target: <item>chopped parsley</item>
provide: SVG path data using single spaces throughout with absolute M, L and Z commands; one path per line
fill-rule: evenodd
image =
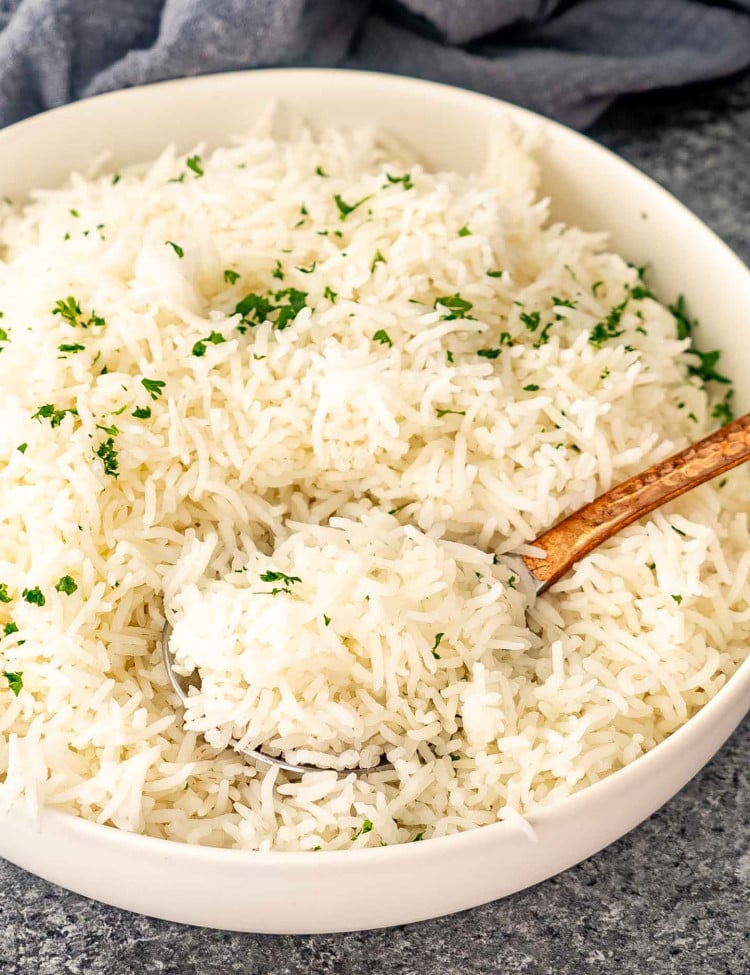
M 300 266 L 296 266 L 296 270 L 300 271 L 300 272 L 305 274 L 309 274 L 315 271 L 317 265 L 317 261 L 313 261 L 311 265 L 307 268 Z
M 135 409 L 131 415 L 135 418 L 140 419 L 149 419 L 152 415 L 152 411 L 150 405 L 145 407 L 139 407 Z
M 84 350 L 85 346 L 78 343 L 72 344 L 62 344 L 58 346 L 58 351 L 65 353 L 76 353 Z
M 7 680 L 9 688 L 16 697 L 19 695 L 23 687 L 22 672 L 12 672 L 4 671 L 2 676 Z
M 8 588 L 7 583 L 0 583 L 0 603 L 4 603 L 6 604 L 12 602 L 11 598 L 8 594 Z
M 553 295 L 552 302 L 553 306 L 558 307 L 565 307 L 575 309 L 577 303 L 572 300 L 562 299 Z
M 115 478 L 119 477 L 119 461 L 117 451 L 113 437 L 110 436 L 99 445 L 95 452 L 96 456 L 101 460 L 104 468 L 104 473 Z
M 501 278 L 504 272 L 504 271 L 500 269 L 490 270 L 486 272 L 487 276 L 494 278 Z
M 18 625 L 14 621 L 10 621 L 3 626 L 3 632 L 4 636 L 9 636 L 18 632 L 19 630 Z
M 242 316 L 242 324 L 238 327 L 242 333 L 248 328 L 268 320 L 273 313 L 279 312 L 273 324 L 274 329 L 281 330 L 285 329 L 302 309 L 306 306 L 307 293 L 294 288 L 287 288 L 270 295 L 280 304 L 274 304 L 269 300 L 269 296 L 252 293 L 247 294 L 236 306 L 234 312 Z
M 729 389 L 723 399 L 723 400 L 713 406 L 711 416 L 721 421 L 722 425 L 729 423 L 734 419 L 734 414 L 731 403 L 734 393 L 734 389 Z
M 59 426 L 62 422 L 66 414 L 78 416 L 77 409 L 58 409 L 52 404 L 44 404 L 38 409 L 36 413 L 32 415 L 32 419 L 49 419 L 50 423 L 53 428 Z
M 331 289 L 330 286 L 326 286 L 324 290 L 323 297 L 331 301 L 332 303 L 335 302 L 338 296 L 336 292 Z
M 55 586 L 55 590 L 66 595 L 71 595 L 77 591 L 78 586 L 74 579 L 70 575 L 62 576 Z
M 514 590 L 516 589 L 516 576 L 512 575 L 508 578 L 507 583 L 509 587 L 510 588 Z
M 58 299 L 52 311 L 52 315 L 59 315 L 72 327 L 80 326 L 87 329 L 90 326 L 101 327 L 106 324 L 105 319 L 97 314 L 93 311 L 87 320 L 83 321 L 83 313 L 80 305 L 74 296 L 69 296 L 65 299 Z
M 120 174 L 116 173 L 112 176 L 111 185 L 116 185 L 121 179 L 121 178 Z
M 240 277 L 240 273 L 230 269 L 228 269 L 223 272 L 223 276 L 224 282 L 230 285 L 234 285 Z
M 331 621 L 331 618 L 325 614 L 323 614 L 324 626 L 328 627 Z
M 204 176 L 204 171 L 202 167 L 202 161 L 200 156 L 196 154 L 187 158 L 186 163 L 187 167 L 195 174 L 196 178 Z
M 464 299 L 458 293 L 447 296 L 442 296 L 435 299 L 433 307 L 437 309 L 440 306 L 450 312 L 450 314 L 441 316 L 443 320 L 453 320 L 466 318 L 468 313 L 473 307 L 472 303 Z
M 30 589 L 24 589 L 22 593 L 22 597 L 28 604 L 36 605 L 41 608 L 46 604 L 46 599 L 39 587 L 35 587 Z
M 348 215 L 354 211 L 364 203 L 371 198 L 371 194 L 364 197 L 355 203 L 350 205 L 345 202 L 339 194 L 335 194 L 333 198 L 339 211 L 339 219 L 342 221 L 346 219 Z
M 447 361 L 450 365 L 454 363 L 454 359 L 453 352 L 450 350 L 446 350 L 446 357 Z
M 404 190 L 409 190 L 414 187 L 409 172 L 401 176 L 392 176 L 387 173 L 385 174 L 389 184 L 395 185 L 401 183 Z
M 682 603 L 683 599 L 682 595 L 672 595 L 671 597 L 678 606 Z
M 178 258 L 182 259 L 184 256 L 184 250 L 181 246 L 174 242 L 170 240 L 166 240 L 165 245 L 171 246 Z
M 468 226 L 464 225 L 459 229 L 458 234 L 459 237 L 464 237 L 472 235 L 472 233 Z
M 141 384 L 153 400 L 157 400 L 162 394 L 166 384 L 164 381 L 151 379 L 145 377 L 141 379 Z
M 115 436 L 119 433 L 119 429 L 114 425 L 107 426 L 105 425 L 97 424 L 96 427 L 97 429 L 101 430 L 111 436 Z
M 528 384 L 522 388 L 525 391 L 534 392 L 539 390 L 539 385 L 537 384 Z
M 649 289 L 642 285 L 637 285 L 631 289 L 630 294 L 633 299 L 640 300 L 648 298 L 655 298 L 654 294 Z
M 272 277 L 278 280 L 284 280 L 284 275 L 283 266 L 278 258 L 275 263 L 275 267 L 272 273 Z
M 292 576 L 286 574 L 280 571 L 272 570 L 267 570 L 260 575 L 260 581 L 268 583 L 280 583 L 279 587 L 275 587 L 267 594 L 276 595 L 281 592 L 289 594 L 291 585 L 302 581 L 300 577 Z
M 724 384 L 728 384 L 732 381 L 725 376 L 717 372 L 715 368 L 721 355 L 720 350 L 715 350 L 708 352 L 700 352 L 698 349 L 692 349 L 687 350 L 692 355 L 698 357 L 699 365 L 690 365 L 688 368 L 689 374 L 695 376 L 706 382 L 712 381 Z
M 328 175 L 325 171 L 322 166 L 317 166 L 315 170 L 316 175 L 317 175 L 324 178 L 328 178 L 329 173 Z
M 686 533 L 678 528 L 676 526 L 672 525 L 672 529 L 679 535 L 682 537 L 686 537 Z
M 604 281 L 596 281 L 592 286 L 592 293 L 596 298 L 599 288 L 604 286 Z
M 502 350 L 499 348 L 492 348 L 488 349 L 481 349 L 477 351 L 477 356 L 489 359 L 494 359 L 498 358 Z
M 457 753 L 450 753 L 449 757 L 450 757 L 451 762 L 455 762 L 460 760 L 460 755 Z
M 196 342 L 193 346 L 192 351 L 192 355 L 198 357 L 204 356 L 207 348 L 207 344 L 219 345 L 225 343 L 226 339 L 222 334 L 212 330 L 208 337 L 206 337 Z
M 440 418 L 450 414 L 457 415 L 465 416 L 467 411 L 460 411 L 449 409 L 436 409 L 436 415 Z
M 413 842 L 415 842 L 422 841 L 424 837 L 424 832 L 422 831 L 415 835 L 412 841 Z
M 373 830 L 373 823 L 369 819 L 365 819 L 362 824 L 360 828 L 354 832 L 352 838 L 354 839 L 361 835 L 368 833 Z
M 70 215 L 74 217 L 75 218 L 79 218 L 80 216 L 80 212 L 76 209 L 70 209 L 69 211 Z
M 382 329 L 380 329 L 375 332 L 373 336 L 373 340 L 392 347 L 393 343 L 390 337 L 386 331 Z
M 692 332 L 694 327 L 697 327 L 698 323 L 690 318 L 688 313 L 684 295 L 680 294 L 673 305 L 667 307 L 675 319 L 677 328 L 677 338 L 681 340 L 691 337 Z
M 617 337 L 623 334 L 624 330 L 619 328 L 623 314 L 630 298 L 630 295 L 626 295 L 622 302 L 612 308 L 604 321 L 595 325 L 589 336 L 589 342 L 595 346 L 600 347 L 609 339 Z
M 378 249 L 372 261 L 370 269 L 371 273 L 374 272 L 375 268 L 378 263 L 386 263 L 386 259 Z
M 5 342 L 9 341 L 9 337 L 7 331 L 3 330 L 5 329 L 0 328 L 0 342 Z
M 521 321 L 529 331 L 534 332 L 539 327 L 541 320 L 541 314 L 539 310 L 531 313 L 521 312 L 519 316 Z
M 437 652 L 437 648 L 439 647 L 445 633 L 441 632 L 435 635 L 434 642 L 432 648 L 432 654 L 435 659 L 440 659 L 440 656 Z
M 16 448 L 19 453 L 24 454 L 28 448 L 28 443 L 24 442 L 25 443 L 22 443 Z

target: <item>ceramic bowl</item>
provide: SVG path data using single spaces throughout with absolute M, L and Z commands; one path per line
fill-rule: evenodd
M 715 698 L 683 727 L 642 758 L 603 781 L 528 817 L 534 836 L 507 822 L 423 843 L 347 852 L 259 853 L 201 848 L 130 834 L 54 811 L 45 815 L 41 831 L 35 831 L 14 816 L 0 817 L 0 856 L 62 886 L 125 909 L 172 920 L 220 928 L 273 933 L 330 932 L 402 924 L 472 907 L 537 883 L 594 854 L 648 817 L 700 770 L 739 723 L 750 702 L 750 658 Z M 426 82 L 369 73 L 322 70 L 269 70 L 203 77 L 117 92 L 46 113 L 0 131 L 0 194 L 19 197 L 32 187 L 55 186 L 74 168 L 83 169 L 102 150 L 110 150 L 114 167 L 154 156 L 170 141 L 183 151 L 200 142 L 217 144 L 246 129 L 274 98 L 317 123 L 371 123 L 387 128 L 413 147 L 429 165 L 465 170 L 482 163 L 491 121 L 505 114 L 521 126 L 544 127 L 546 140 L 542 155 L 545 190 L 553 196 L 555 216 L 592 229 L 609 229 L 615 249 L 634 262 L 651 264 L 653 288 L 667 300 L 684 291 L 701 323 L 700 342 L 724 350 L 723 363 L 737 383 L 738 407 L 750 410 L 750 359 L 746 353 L 749 338 L 750 272 L 705 225 L 650 179 L 583 136 L 528 112 L 481 95 Z

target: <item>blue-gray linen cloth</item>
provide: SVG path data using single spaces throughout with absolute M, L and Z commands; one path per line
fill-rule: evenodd
M 176 77 L 231 70 L 275 66 L 334 66 L 381 70 L 443 81 L 502 97 L 578 127 L 587 126 L 618 95 L 724 76 L 750 66 L 750 0 L 470 0 L 132 0 L 0 0 L 0 126 L 87 95 Z

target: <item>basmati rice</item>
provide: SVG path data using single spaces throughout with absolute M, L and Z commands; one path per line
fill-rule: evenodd
M 116 827 L 183 842 L 261 850 L 343 849 L 425 839 L 521 816 L 609 775 L 665 739 L 717 692 L 743 659 L 750 629 L 747 472 L 704 486 L 621 534 L 583 561 L 523 618 L 523 597 L 496 554 L 516 550 L 597 493 L 709 431 L 713 405 L 670 313 L 649 296 L 635 269 L 606 250 L 606 236 L 550 223 L 528 137 L 501 131 L 487 169 L 471 176 L 428 172 L 380 134 L 364 129 L 312 133 L 303 126 L 285 139 L 260 130 L 231 147 L 161 158 L 118 174 L 73 176 L 67 185 L 6 208 L 0 234 L 0 599 L 0 696 L 0 804 L 23 806 L 33 818 L 49 806 Z M 258 713 L 284 718 L 279 748 L 350 752 L 371 761 L 384 748 L 395 769 L 359 777 L 320 772 L 297 779 L 247 763 L 221 746 L 235 729 L 257 742 L 268 730 Z M 215 669 L 226 619 L 253 638 L 250 657 L 236 649 L 183 724 L 160 658 L 165 604 L 183 630 L 184 663 Z M 300 578 L 254 613 L 256 581 L 269 570 Z M 268 665 L 259 713 L 236 690 L 259 678 L 247 661 Z

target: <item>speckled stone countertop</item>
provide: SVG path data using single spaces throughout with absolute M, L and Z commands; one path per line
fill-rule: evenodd
M 0 974 L 5 975 L 259 975 L 449 975 L 599 975 L 748 975 L 750 969 L 750 724 L 747 720 L 709 766 L 664 808 L 639 828 L 586 862 L 530 890 L 456 916 L 390 930 L 339 935 L 284 937 L 245 935 L 195 929 L 133 915 L 86 900 L 0 861 Z M 697 213 L 746 260 L 750 262 L 750 175 L 750 75 L 727 82 L 626 100 L 608 113 L 592 134 L 658 180 Z

